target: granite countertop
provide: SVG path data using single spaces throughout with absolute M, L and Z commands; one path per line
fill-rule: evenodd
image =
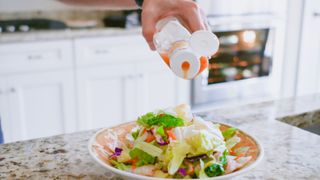
M 0 34 L 0 43 L 11 43 L 18 42 L 39 41 L 55 40 L 64 39 L 69 39 L 85 37 L 92 37 L 113 36 L 119 36 L 137 34 L 141 34 L 141 28 L 136 27 L 138 28 L 125 29 L 119 28 L 104 28 L 82 29 L 78 29 L 70 30 L 72 29 L 61 30 L 39 31 L 19 33 L 20 32 L 14 33 L 10 33 Z
M 265 155 L 260 164 L 255 168 L 237 179 L 320 179 L 320 155 L 319 151 L 320 147 L 320 136 L 287 124 L 293 121 L 295 125 L 300 121 L 304 121 L 311 117 L 320 118 L 313 113 L 320 109 L 320 94 L 300 98 L 266 102 L 231 108 L 217 109 L 198 113 L 206 119 L 234 125 L 258 138 L 264 147 Z M 40 139 L 5 144 L 0 146 L 0 179 L 115 179 L 114 175 L 101 167 L 92 160 L 88 153 L 87 147 L 88 139 L 93 135 L 96 130 L 81 132 Z M 282 116 L 286 123 L 277 121 Z M 304 114 L 307 112 L 311 112 L 311 114 Z M 301 114 L 298 116 L 292 116 L 296 114 Z

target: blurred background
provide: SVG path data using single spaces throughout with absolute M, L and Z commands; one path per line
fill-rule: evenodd
M 208 16 L 212 31 L 217 35 L 220 41 L 220 47 L 218 53 L 211 57 L 208 70 L 195 80 L 188 81 L 177 78 L 162 61 L 157 53 L 150 51 L 141 34 L 140 19 L 141 10 L 121 11 L 110 11 L 68 6 L 53 0 L 0 0 L 0 116 L 6 142 L 35 138 L 96 128 L 112 126 L 124 122 L 133 120 L 142 113 L 183 103 L 190 104 L 194 112 L 216 108 L 312 94 L 320 92 L 320 0 L 197 0 Z

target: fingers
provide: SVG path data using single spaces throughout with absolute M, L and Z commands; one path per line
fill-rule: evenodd
M 191 1 L 189 2 L 187 2 L 185 6 L 181 6 L 180 10 L 179 8 L 181 18 L 186 22 L 191 32 L 194 32 L 200 30 L 205 30 L 207 29 L 207 25 L 204 23 L 206 19 L 204 19 L 199 8 L 197 4 Z
M 153 41 L 153 37 L 156 31 L 155 25 L 156 27 L 156 21 L 157 19 L 152 14 L 152 12 L 150 12 L 147 10 L 143 11 L 142 12 L 141 20 L 142 22 L 142 31 L 143 35 L 147 42 L 151 50 L 155 50 L 155 47 Z
M 202 18 L 202 20 L 205 26 L 205 30 L 211 31 L 211 28 L 207 19 L 207 17 L 203 10 L 201 8 L 200 10 L 200 14 Z

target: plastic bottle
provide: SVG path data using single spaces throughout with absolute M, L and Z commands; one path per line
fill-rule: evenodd
M 210 31 L 200 30 L 195 32 L 191 34 L 179 21 L 179 20 L 173 17 L 169 17 L 159 21 L 156 26 L 157 32 L 154 36 L 154 43 L 158 52 L 164 61 L 171 69 L 176 75 L 182 78 L 187 79 L 193 79 L 202 72 L 208 67 L 208 58 L 215 54 L 218 50 L 219 44 L 218 38 Z

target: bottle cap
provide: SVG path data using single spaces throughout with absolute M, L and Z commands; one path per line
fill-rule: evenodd
M 201 30 L 200 30 L 193 33 L 190 38 L 190 44 L 191 48 L 195 51 L 200 55 L 207 56 L 209 57 L 213 55 L 218 51 L 219 45 L 219 41 L 216 35 L 209 31 Z
M 170 59 L 170 67 L 173 72 L 178 76 L 185 79 L 192 79 L 198 74 L 200 67 L 200 62 L 195 54 L 189 50 L 181 50 L 177 52 L 173 53 Z

